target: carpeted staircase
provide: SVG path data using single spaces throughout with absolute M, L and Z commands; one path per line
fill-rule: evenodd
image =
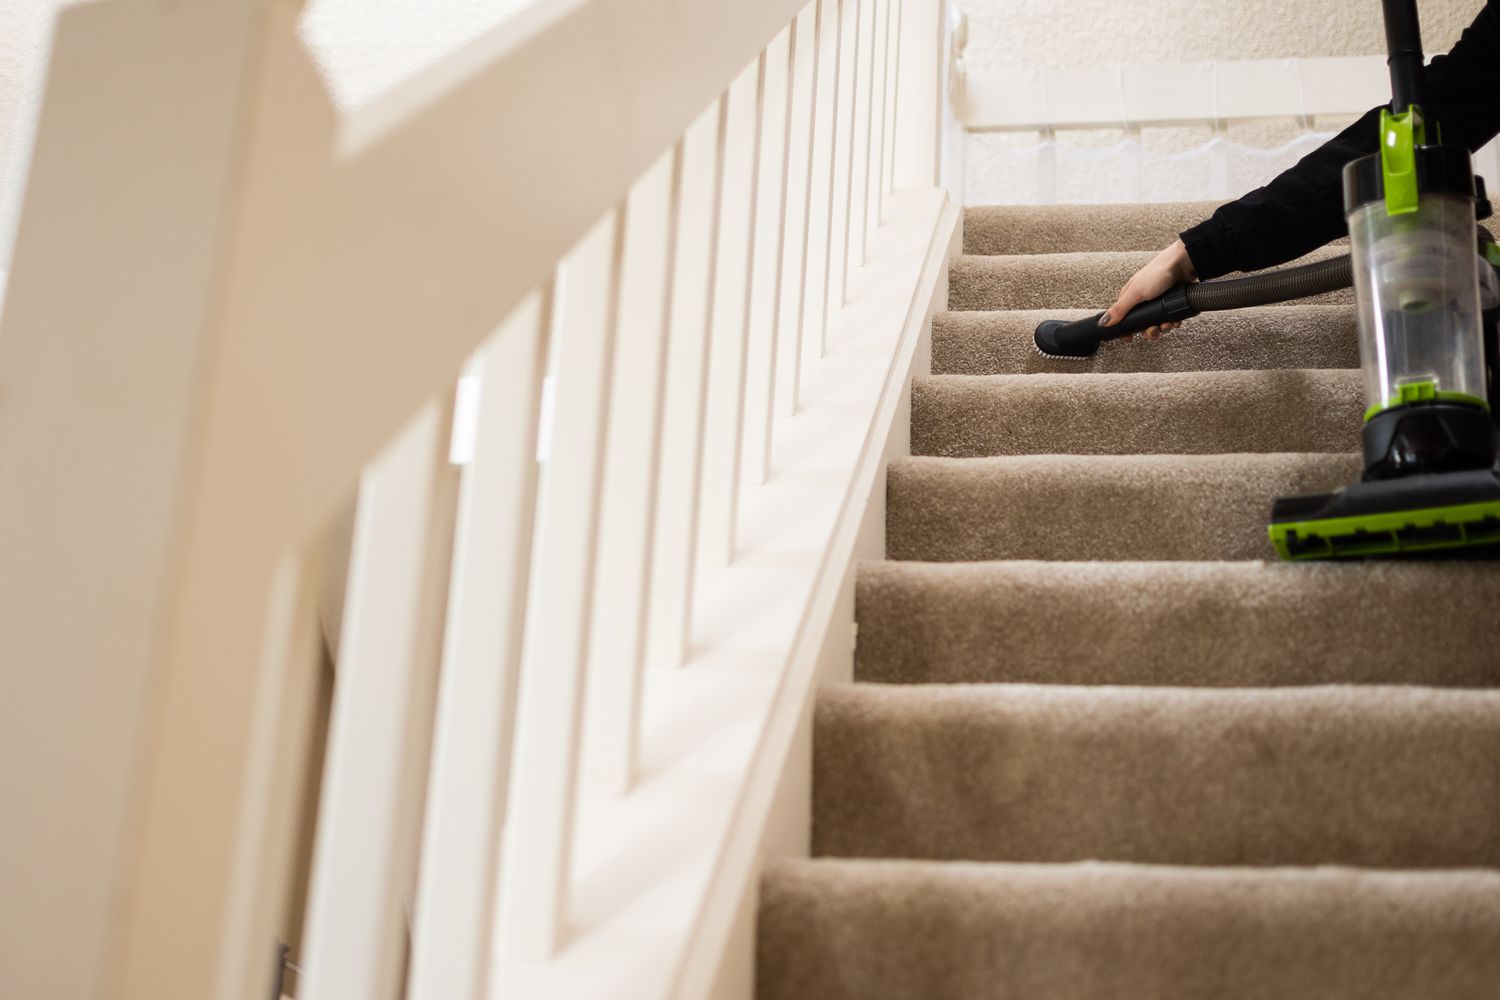
M 911 456 L 888 470 L 888 561 L 860 567 L 856 684 L 822 691 L 814 723 L 813 860 L 775 863 L 765 875 L 759 923 L 759 1000 L 1494 1000 L 1500 992 L 1500 564 L 1466 563 L 1275 564 L 1264 527 L 1272 496 L 1331 488 L 1357 478 L 1361 394 L 1350 293 L 1299 304 L 1199 317 L 1160 342 L 1112 342 L 1089 362 L 1048 361 L 1033 352 L 1030 335 L 1039 318 L 1098 311 L 1137 267 L 1212 206 L 1187 205 L 970 209 L 963 256 L 952 266 L 951 309 L 934 324 L 933 373 L 914 385 Z

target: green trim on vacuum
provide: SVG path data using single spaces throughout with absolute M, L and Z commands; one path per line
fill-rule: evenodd
M 1381 158 L 1385 204 L 1388 215 L 1394 216 L 1417 212 L 1419 200 L 1416 161 L 1416 147 L 1425 144 L 1425 127 L 1420 109 L 1413 105 L 1400 114 L 1393 114 L 1386 108 L 1380 112 Z
M 1423 403 L 1444 402 L 1474 405 L 1489 411 L 1489 402 L 1483 398 L 1464 393 L 1437 389 L 1435 381 L 1428 379 L 1397 384 L 1396 394 L 1382 403 L 1371 406 L 1364 413 L 1364 421 L 1368 422 L 1381 412 L 1401 406 Z
M 1500 543 L 1500 500 L 1405 511 L 1269 524 L 1269 538 L 1281 559 L 1292 561 L 1442 550 L 1476 545 Z M 1308 547 L 1314 540 L 1322 542 L 1320 547 Z

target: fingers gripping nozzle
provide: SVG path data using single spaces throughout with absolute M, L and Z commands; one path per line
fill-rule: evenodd
M 1090 317 L 1070 322 L 1059 320 L 1046 320 L 1039 324 L 1034 333 L 1035 346 L 1044 355 L 1062 358 L 1085 358 L 1093 355 L 1103 341 L 1125 337 L 1163 323 L 1181 321 L 1197 315 L 1199 310 L 1190 303 L 1187 284 L 1176 286 L 1160 297 L 1135 306 L 1120 321 L 1109 327 L 1099 326 L 1099 320 L 1106 314 L 1102 312 Z

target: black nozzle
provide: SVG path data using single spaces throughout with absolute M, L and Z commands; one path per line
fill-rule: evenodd
M 1160 297 L 1137 305 L 1113 326 L 1101 327 L 1097 324 L 1103 313 L 1077 321 L 1045 320 L 1034 331 L 1034 344 L 1042 354 L 1062 358 L 1084 358 L 1094 354 L 1102 342 L 1130 335 L 1165 322 L 1179 322 L 1204 312 L 1250 307 L 1288 301 L 1350 287 L 1352 283 L 1351 259 L 1348 255 L 1239 278 L 1178 285 Z
M 1039 324 L 1034 333 L 1035 346 L 1045 355 L 1080 358 L 1093 355 L 1104 341 L 1128 336 L 1164 322 L 1178 322 L 1196 315 L 1199 311 L 1188 302 L 1187 285 L 1179 285 L 1158 298 L 1146 301 L 1132 308 L 1120 321 L 1109 327 L 1099 327 L 1099 320 L 1105 313 L 1074 321 L 1046 320 Z
M 1383 10 L 1388 52 L 1388 62 L 1392 91 L 1391 111 L 1396 114 L 1404 113 L 1412 106 L 1421 104 L 1421 84 L 1424 65 L 1420 29 L 1415 0 L 1383 0 Z

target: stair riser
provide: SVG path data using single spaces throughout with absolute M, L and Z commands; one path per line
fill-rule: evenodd
M 1030 682 L 1039 683 L 1243 687 L 1319 684 L 1416 684 L 1443 687 L 1500 687 L 1500 658 L 1494 651 L 1494 614 L 1500 606 L 1500 575 L 1490 563 L 1368 563 L 1335 565 L 1228 563 L 1009 563 L 943 564 L 882 562 L 862 565 L 858 574 L 856 680 L 889 683 Z
M 759 925 L 758 1000 L 1101 1000 L 1449 1000 L 1491 997 L 1500 976 L 1500 878 L 1492 873 L 1391 875 L 1326 872 L 1204 873 L 1088 865 L 1039 870 L 1009 867 L 807 863 L 773 868 L 763 882 Z
M 1376 867 L 1464 867 L 1500 864 L 1500 692 L 1438 691 L 1421 688 L 1299 688 L 1247 691 L 989 685 L 926 687 L 860 685 L 826 691 L 819 701 L 814 730 L 813 850 L 815 855 L 1061 863 L 1088 859 L 1181 865 L 1356 865 Z
M 1238 452 L 1358 452 L 1364 399 L 1358 371 L 1299 370 L 1287 371 L 1138 375 L 1102 375 L 1088 380 L 1058 376 L 943 376 L 919 378 L 913 387 L 912 452 L 917 455 L 957 457 L 1034 454 L 1216 454 Z
M 1273 497 L 1327 491 L 1358 479 L 1363 464 L 1358 455 L 1077 457 L 1063 456 L 974 459 L 912 458 L 891 463 L 887 478 L 887 556 L 899 560 L 958 561 L 1013 559 L 1095 560 L 1234 560 L 1275 558 L 1265 529 Z

